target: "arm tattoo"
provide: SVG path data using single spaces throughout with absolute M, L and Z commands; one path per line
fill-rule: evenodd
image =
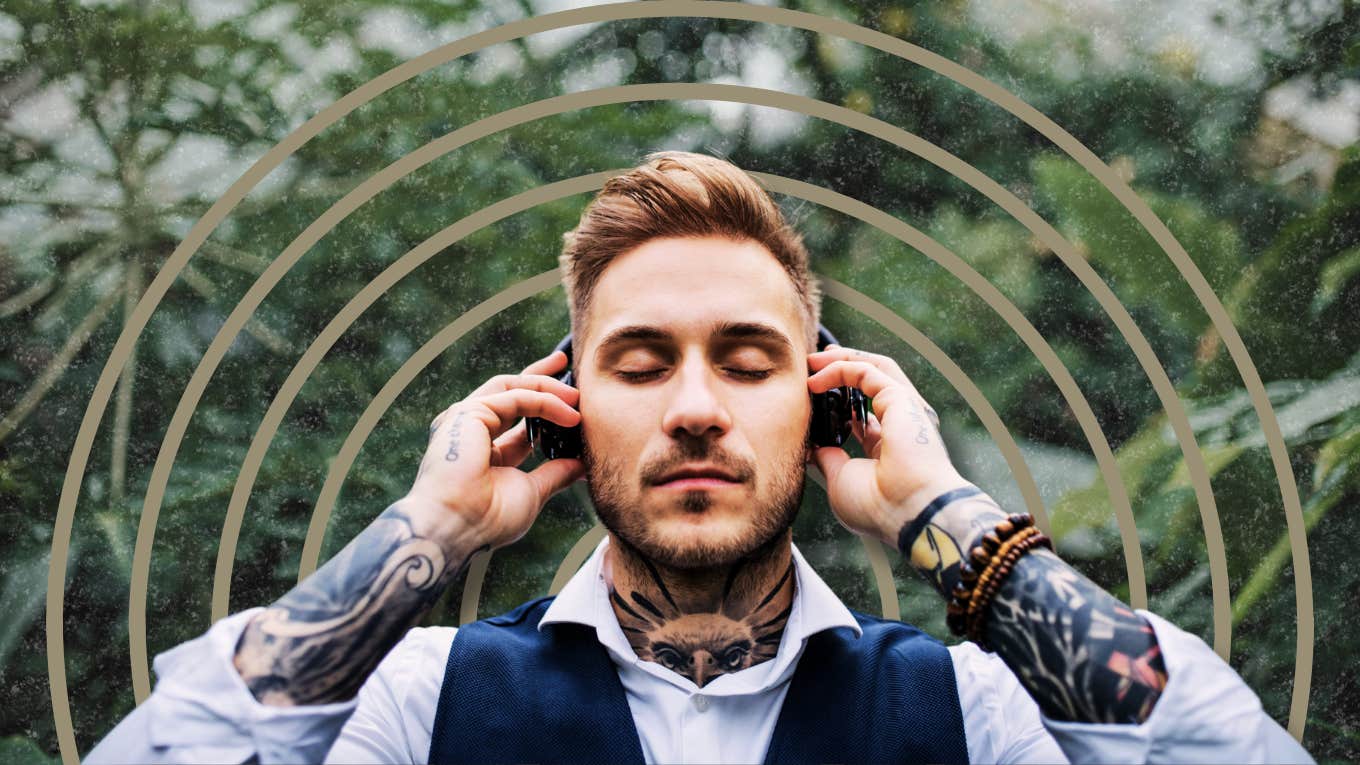
M 276 705 L 320 704 L 352 698 L 377 664 L 434 601 L 449 582 L 458 575 L 476 551 L 470 544 L 443 543 L 417 534 L 408 515 L 395 503 L 329 562 L 253 620 L 244 631 L 236 649 L 235 664 L 258 701 Z
M 915 535 L 914 539 L 901 539 L 901 552 L 909 557 L 913 566 L 925 577 L 941 596 L 947 598 L 960 577 L 960 568 L 966 554 L 975 541 L 1006 516 L 991 498 L 984 494 L 973 493 L 939 508 Z M 912 531 L 910 522 L 904 526 L 902 536 L 909 536 Z
M 1147 719 L 1167 682 L 1166 670 L 1153 629 L 1144 619 L 1048 551 L 1037 550 L 1023 556 L 992 599 L 986 630 L 988 640 L 1050 718 L 1076 722 L 1141 723 Z
M 988 608 L 987 640 L 1051 719 L 1081 722 L 1138 723 L 1147 719 L 1168 679 L 1153 628 L 1136 613 L 1047 550 L 1034 550 L 1023 556 L 995 594 Z M 903 552 L 945 599 L 959 579 L 960 566 L 971 547 L 1005 515 L 989 497 L 978 495 L 947 503 L 927 519 L 913 539 L 902 539 Z M 902 537 L 910 536 L 910 524 L 904 526 Z

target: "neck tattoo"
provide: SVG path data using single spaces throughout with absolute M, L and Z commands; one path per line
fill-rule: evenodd
M 791 610 L 796 579 L 788 538 L 781 537 L 782 544 L 759 550 L 729 565 L 698 571 L 677 571 L 661 568 L 612 535 L 606 561 L 606 577 L 611 605 L 632 648 L 642 660 L 654 662 L 684 676 L 702 688 L 716 677 L 745 669 L 775 657 Z

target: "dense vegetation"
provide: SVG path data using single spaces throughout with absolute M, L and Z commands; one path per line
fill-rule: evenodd
M 560 94 L 621 84 L 720 80 L 795 92 L 872 116 L 929 140 L 979 169 L 1051 223 L 1114 291 L 1176 387 L 1211 476 L 1232 593 L 1232 661 L 1280 722 L 1287 721 L 1295 661 L 1295 583 L 1277 474 L 1240 374 L 1204 307 L 1155 241 L 1097 180 L 1034 129 L 951 80 L 878 51 L 795 29 L 717 19 L 673 18 L 612 22 L 509 42 L 437 67 L 388 91 L 320 133 L 270 176 L 218 226 L 156 307 L 101 421 L 77 502 L 65 590 L 65 659 L 78 742 L 84 752 L 133 706 L 127 612 L 136 538 L 153 467 L 187 385 L 245 292 L 314 220 L 376 172 L 445 134 L 505 110 Z M 115 342 L 166 259 L 219 195 L 269 148 L 344 93 L 432 47 L 542 10 L 536 3 L 350 2 L 8 2 L 0 16 L 0 237 L 0 597 L 0 760 L 56 755 L 43 616 L 54 519 L 80 421 Z M 1248 4 L 1222 12 L 1158 3 L 1135 4 L 1146 22 L 1046 4 L 799 2 L 793 7 L 875 28 L 962 64 L 1010 90 L 1065 128 L 1122 176 L 1170 228 L 1224 304 L 1265 383 L 1282 427 L 1308 530 L 1317 636 L 1305 745 L 1320 759 L 1360 759 L 1357 603 L 1360 569 L 1350 551 L 1360 474 L 1360 151 L 1279 105 L 1291 99 L 1354 108 L 1360 88 L 1360 9 L 1354 2 Z M 461 217 L 544 184 L 631 165 L 656 147 L 716 152 L 745 167 L 834 189 L 917 227 L 986 277 L 1037 329 L 1078 384 L 1116 458 L 1137 522 L 1151 608 L 1212 642 L 1210 572 L 1200 505 L 1164 406 L 1124 334 L 1052 247 L 975 189 L 919 157 L 832 122 L 728 104 L 650 100 L 567 111 L 481 137 L 415 169 L 339 223 L 287 269 L 212 371 L 173 460 L 155 530 L 146 618 L 152 655 L 206 629 L 221 528 L 252 437 L 294 366 L 345 303 L 406 253 Z M 270 602 L 295 582 L 308 525 L 334 457 L 380 390 L 419 349 L 467 310 L 525 278 L 548 271 L 588 195 L 574 194 L 515 213 L 444 248 L 399 280 L 337 336 L 291 401 L 252 487 L 234 559 L 230 609 Z M 817 269 L 890 307 L 933 341 L 975 382 L 1021 447 L 1066 556 L 1113 592 L 1131 593 L 1112 502 L 1071 402 L 1001 314 L 925 254 L 854 218 L 792 197 L 779 198 L 810 243 Z M 343 483 L 322 551 L 329 555 L 409 485 L 430 417 L 487 378 L 543 355 L 566 329 L 560 288 L 516 304 L 433 354 L 372 428 Z M 829 302 L 824 318 L 846 344 L 892 353 L 945 416 L 948 437 L 971 477 L 1009 504 L 1021 505 L 1018 484 L 965 399 L 909 345 L 873 321 Z M 594 522 L 582 493 L 557 497 L 525 539 L 492 559 L 480 605 L 484 616 L 545 592 L 564 554 Z M 812 483 L 795 541 L 853 609 L 880 610 L 862 545 L 836 524 Z M 896 566 L 902 615 L 944 638 L 941 607 L 904 566 Z M 456 624 L 462 589 L 455 587 L 430 619 Z

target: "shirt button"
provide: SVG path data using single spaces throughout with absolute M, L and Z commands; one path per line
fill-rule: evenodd
M 705 712 L 710 708 L 711 704 L 709 697 L 699 694 L 692 696 L 694 705 L 699 712 Z

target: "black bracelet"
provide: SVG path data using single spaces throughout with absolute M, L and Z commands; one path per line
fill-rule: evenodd
M 975 486 L 967 486 L 945 492 L 929 503 L 913 521 L 903 527 L 899 534 L 898 541 L 898 551 L 904 555 L 909 555 L 910 546 L 937 512 L 953 502 L 978 495 L 983 494 L 981 490 Z

